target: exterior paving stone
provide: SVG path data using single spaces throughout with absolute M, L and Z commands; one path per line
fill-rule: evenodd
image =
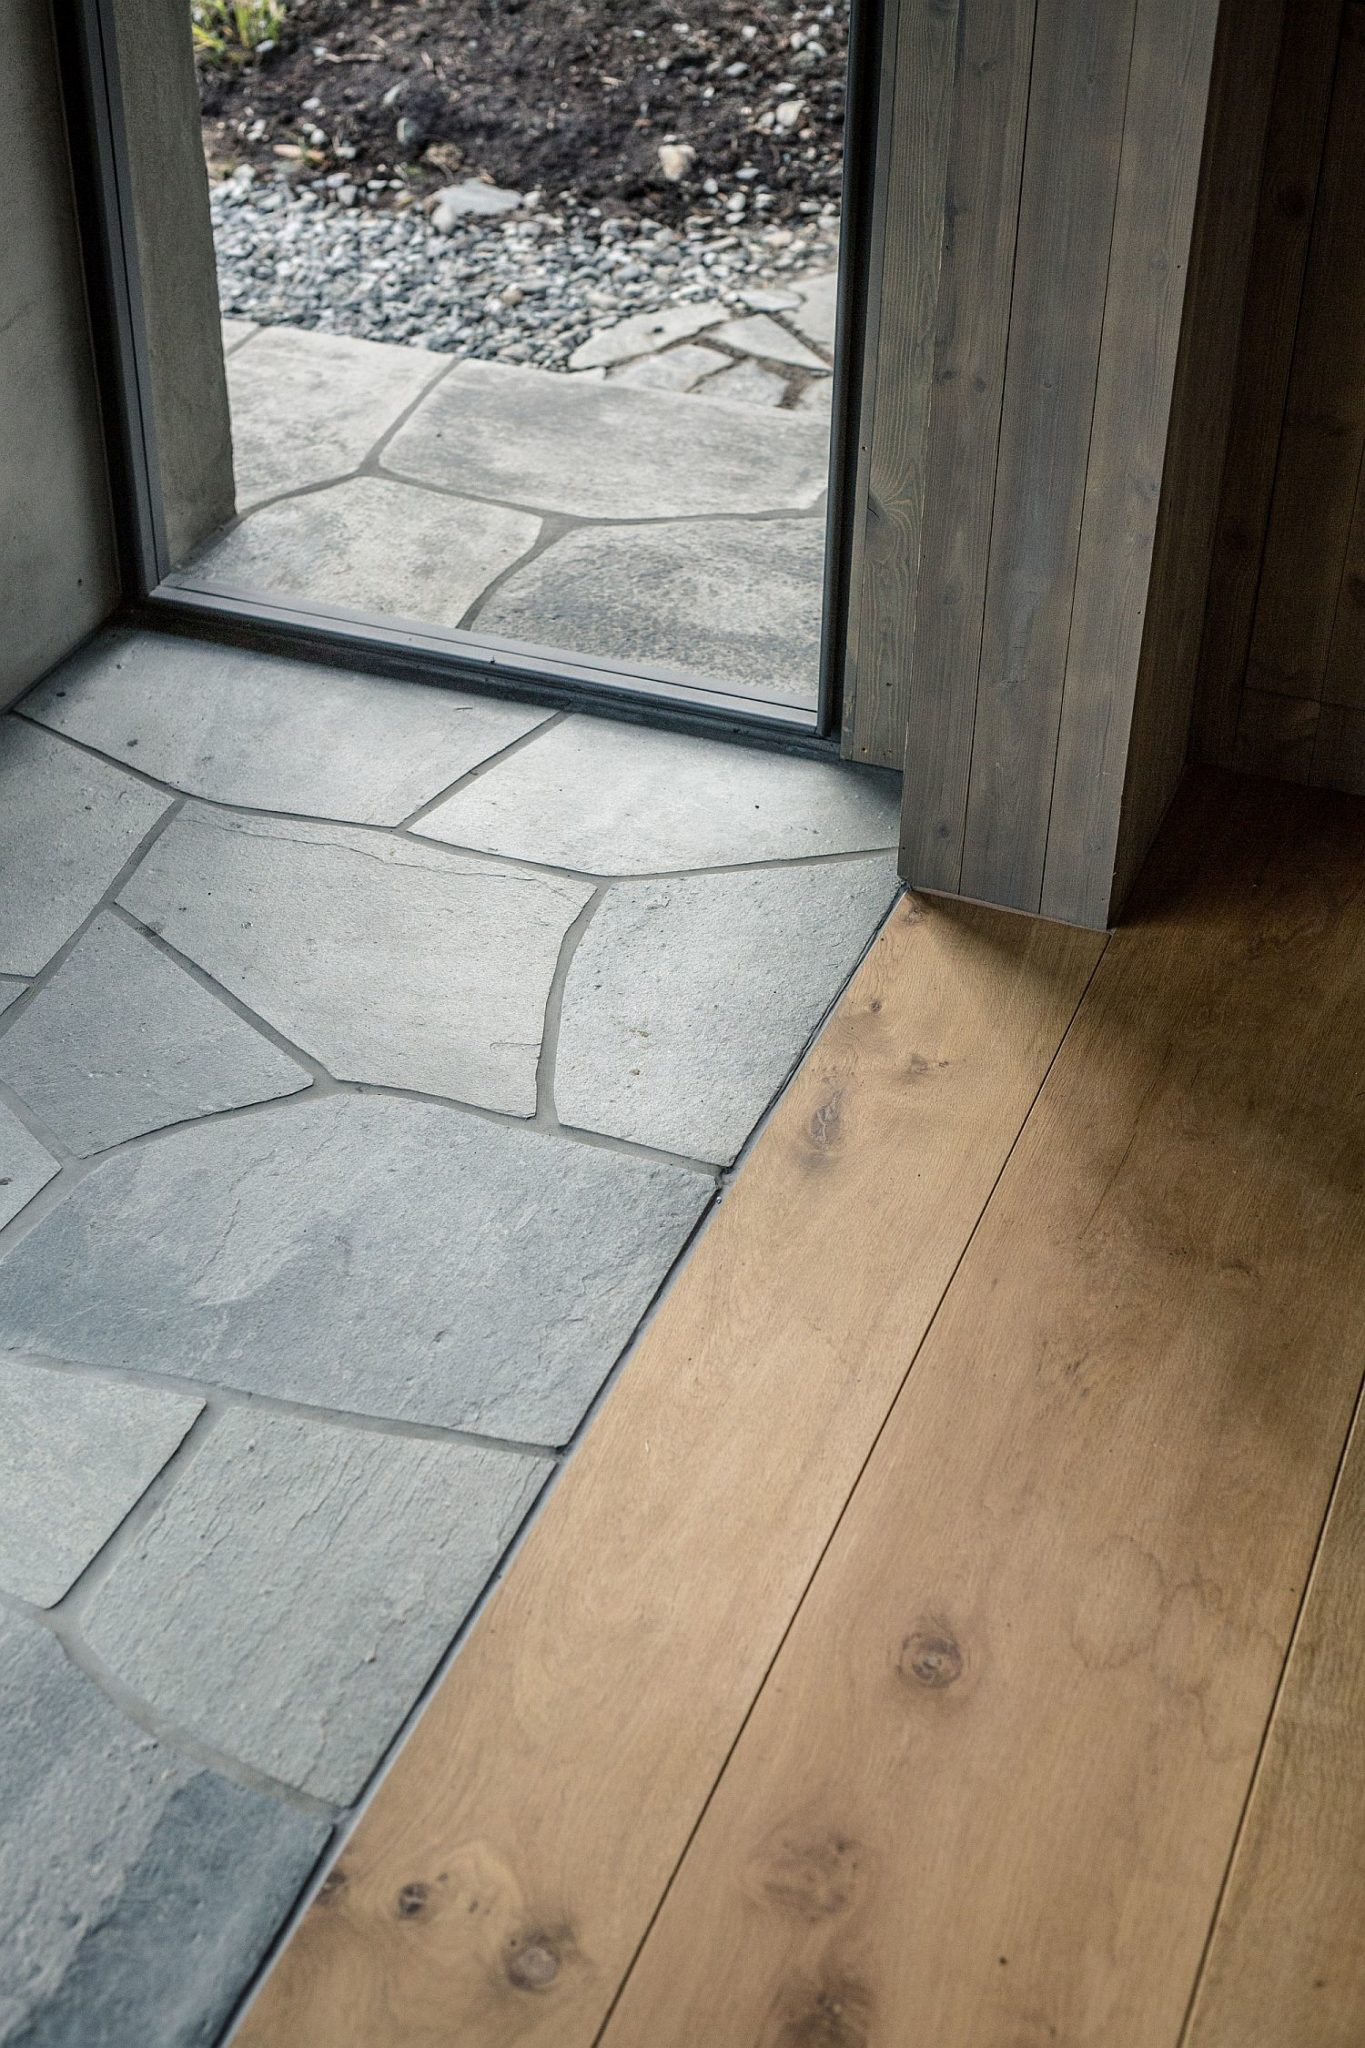
M 766 360 L 814 370 L 827 367 L 824 359 L 798 340 L 769 315 L 760 313 L 726 322 L 715 330 L 715 338 L 729 346 Z
M 397 823 L 466 773 L 546 720 L 546 711 L 421 685 L 388 680 L 242 649 L 188 642 L 171 635 L 117 631 L 105 634 L 60 669 L 24 706 L 42 724 L 122 759 L 190 794 L 222 802 L 365 823 Z
M 273 1045 L 115 915 L 102 913 L 0 1041 L 0 1076 L 71 1152 L 83 1157 L 142 1133 L 205 1114 L 293 1093 L 311 1084 L 312 1074 Z
M 357 1796 L 505 1550 L 549 1471 L 550 1461 L 493 1449 L 379 1434 L 238 1408 L 222 1417 L 96 1594 L 84 1626 L 95 1653 L 166 1720 L 275 1778 L 323 1798 L 345 1803 Z
M 810 509 L 827 483 L 828 435 L 820 422 L 788 414 L 769 416 L 747 407 L 698 407 L 690 396 L 626 388 L 619 383 L 473 361 L 456 366 L 405 423 L 383 453 L 385 470 L 466 493 L 589 518 L 653 519 Z
M 28 980 L 0 975 L 0 1013 L 5 1010 L 23 994 L 29 985 Z
M 685 344 L 657 355 L 642 357 L 619 367 L 613 374 L 617 382 L 642 388 L 679 391 L 691 390 L 705 378 L 725 369 L 732 359 L 719 351 L 708 347 Z
M 780 406 L 786 393 L 786 383 L 783 378 L 752 360 L 734 364 L 711 382 L 702 393 L 704 397 L 771 408 Z
M 870 771 L 572 715 L 429 813 L 417 829 L 438 840 L 593 873 L 630 875 L 886 849 L 898 839 L 898 794 L 894 778 Z
M 177 817 L 122 893 L 122 904 L 338 1078 L 409 1088 L 519 1115 L 534 1114 L 539 1054 L 550 985 L 564 936 L 591 893 L 585 884 L 460 858 L 407 840 L 340 827 L 190 807 Z
M 693 304 L 681 302 L 657 310 L 632 315 L 591 335 L 569 358 L 570 371 L 607 366 L 652 353 L 691 336 L 726 319 L 726 307 L 720 302 Z
M 224 317 L 221 323 L 222 343 L 225 351 L 239 347 L 259 331 L 259 323 L 244 319 L 231 317 Z
M 0 1229 L 9 1223 L 59 1170 L 58 1163 L 7 1108 L 0 1104 Z
M 172 800 L 104 761 L 97 760 L 21 719 L 0 720 L 0 871 L 6 882 L 0 893 L 0 972 L 35 976 L 92 910 Z
M 22 1352 L 53 1353 L 78 1361 L 166 1371 L 332 1409 L 434 1423 L 526 1443 L 557 1445 L 570 1436 L 711 1196 L 711 1181 L 693 1172 L 535 1131 L 517 1130 L 447 1107 L 388 1097 L 302 1097 L 259 1115 L 188 1126 L 102 1160 L 0 1260 L 0 1344 Z
M 35 1606 L 50 1607 L 60 1600 L 113 1533 L 178 1446 L 204 1405 L 196 1397 L 59 1371 L 10 1358 L 0 1360 L 0 1587 Z
M 802 1051 L 896 894 L 898 882 L 890 855 L 863 860 L 622 884 L 611 890 L 578 944 L 566 984 L 555 1077 L 556 1104 L 562 1122 L 721 1163 L 732 1161 Z
M 834 350 L 838 279 L 837 270 L 802 278 L 798 285 L 801 304 L 790 313 L 791 324 L 810 341 L 831 354 Z
M 772 698 L 814 704 L 817 696 L 825 534 L 822 519 L 665 521 L 636 527 L 593 527 L 571 532 L 510 576 L 479 609 L 479 631 L 621 661 L 653 673 L 659 666 Z M 727 407 L 722 414 L 728 428 L 738 409 Z M 694 398 L 680 401 L 701 412 Z
M 238 511 L 267 498 L 352 472 L 405 410 L 442 373 L 442 360 L 426 351 L 278 326 L 264 329 L 226 358 Z
M 0 2039 L 19 2048 L 209 2048 L 326 1842 L 328 1823 L 188 1763 L 128 1722 L 40 1625 L 0 1613 L 0 2028 Z
M 353 611 L 456 626 L 486 586 L 531 548 L 541 529 L 536 517 L 476 500 L 453 498 L 375 477 L 363 477 L 264 507 L 209 543 L 194 560 L 194 571 L 218 583 L 279 593 Z

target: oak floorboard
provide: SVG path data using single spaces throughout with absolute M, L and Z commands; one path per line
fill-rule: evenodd
M 1358 801 L 1214 778 L 1182 800 L 1128 923 L 1114 937 L 713 1796 L 601 2040 L 610 2048 L 1038 2048 L 1173 2048 L 1179 2037 L 1321 1529 L 1365 1361 L 1365 1073 L 1358 1054 L 1365 985 L 1365 813 Z M 1302 2035 L 1230 2033 L 1288 2048 Z

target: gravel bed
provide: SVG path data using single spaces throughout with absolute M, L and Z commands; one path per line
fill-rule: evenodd
M 229 316 L 429 348 L 438 352 L 560 369 L 587 335 L 628 314 L 713 298 L 738 309 L 761 303 L 764 286 L 779 287 L 801 272 L 830 268 L 837 250 L 838 219 L 832 204 L 787 226 L 690 221 L 683 229 L 600 218 L 593 213 L 525 212 L 498 220 L 470 219 L 443 234 L 419 210 L 387 211 L 365 203 L 354 186 L 335 191 L 298 190 L 283 179 L 257 179 L 245 168 L 211 191 L 222 312 Z

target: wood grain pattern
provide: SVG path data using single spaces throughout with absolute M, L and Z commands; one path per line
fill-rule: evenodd
M 1202 638 L 1194 727 L 1195 758 L 1225 766 L 1232 765 L 1264 543 L 1317 191 L 1340 25 L 1340 7 L 1331 0 L 1314 0 L 1314 4 L 1286 7 L 1259 191 L 1259 201 L 1232 399 L 1232 427 L 1224 467 Z
M 1064 671 L 1040 904 L 1044 914 L 1082 923 L 1108 923 L 1135 693 L 1145 631 L 1178 351 L 1183 326 L 1218 0 L 1138 0 L 1075 583 Z
M 1365 1075 L 1357 1054 L 1365 965 L 1360 806 L 1246 781 L 1203 788 L 1180 812 L 1152 884 L 1113 941 L 726 1770 L 604 2035 L 604 2048 L 885 2048 L 914 2039 L 952 2048 L 1171 2048 L 1178 2036 L 1324 1513 L 1365 1358 Z
M 241 2048 L 588 2047 L 600 2025 L 1069 1022 L 1104 941 L 966 906 L 901 903 L 622 1374 L 585 1441 L 243 2027 Z
M 888 153 L 875 213 L 874 278 L 865 384 L 868 443 L 864 458 L 861 533 L 854 560 L 844 752 L 848 757 L 900 769 L 905 747 L 934 336 L 957 17 L 956 0 L 893 0 L 884 88 L 891 100 L 880 129 Z
M 1002 411 L 1036 0 L 959 0 L 959 55 L 947 168 L 945 238 L 939 281 L 924 503 L 933 508 L 922 533 L 905 760 L 902 871 L 918 888 L 959 890 Z
M 1134 0 L 1039 0 L 1021 197 L 1015 274 L 960 886 L 964 895 L 1036 911 L 1041 895 L 1061 701 L 1076 580 L 1077 550 L 1087 472 L 1133 37 Z
M 1243 0 L 1220 8 L 1208 86 L 1202 164 L 1195 148 L 1183 159 L 1186 177 L 1198 166 L 1198 189 L 1186 253 L 1176 240 L 1163 255 L 1154 254 L 1149 290 L 1155 301 L 1162 261 L 1189 267 L 1169 415 L 1161 493 L 1133 699 L 1109 907 L 1111 920 L 1127 897 L 1184 773 L 1187 762 L 1222 475 L 1227 453 L 1236 365 L 1256 218 L 1258 184 L 1275 81 L 1284 0 Z M 1205 50 L 1196 39 L 1190 46 L 1189 84 L 1203 76 Z M 1053 823 L 1066 830 L 1067 808 L 1056 796 Z M 1096 860 L 1093 887 L 1104 870 Z
M 1365 441 L 1365 146 L 1365 5 L 1349 0 L 1343 19 L 1329 123 L 1248 662 L 1247 687 L 1320 701 Z
M 1361 1731 L 1365 1716 L 1365 1435 L 1358 1420 L 1338 1485 L 1186 2038 L 1190 2048 L 1354 2048 L 1365 2036 L 1365 1773 L 1361 1767 Z

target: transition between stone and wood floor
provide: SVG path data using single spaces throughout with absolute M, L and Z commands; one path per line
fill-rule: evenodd
M 0 2039 L 54 2048 L 89 2039 L 215 2041 L 310 1871 L 388 1754 L 763 1116 L 895 897 L 896 788 L 875 773 L 151 635 L 114 631 L 64 666 L 0 727 L 0 1518 Z

